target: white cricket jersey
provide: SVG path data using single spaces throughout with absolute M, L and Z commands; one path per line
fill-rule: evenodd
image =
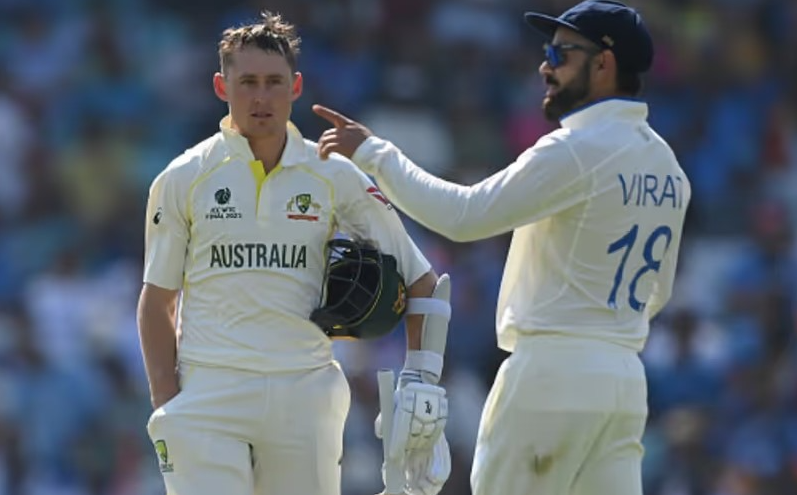
M 432 176 L 413 164 L 391 143 L 371 136 L 357 151 L 352 160 L 365 171 L 374 175 L 386 196 L 411 217 L 427 227 L 457 241 L 479 240 L 514 230 L 502 280 L 497 309 L 498 344 L 502 349 L 513 352 L 519 335 L 539 333 L 565 335 L 613 342 L 640 351 L 649 332 L 649 321 L 670 299 L 686 209 L 690 198 L 690 184 L 668 144 L 647 124 L 647 104 L 632 99 L 610 99 L 597 102 L 563 118 L 561 128 L 543 137 L 507 168 L 472 186 L 455 185 Z
M 144 282 L 168 289 L 182 289 L 178 354 L 181 361 L 267 372 L 314 368 L 331 362 L 331 341 L 307 317 L 319 305 L 326 259 L 326 243 L 338 230 L 356 239 L 370 240 L 379 249 L 396 257 L 398 267 L 408 285 L 430 270 L 430 265 L 407 234 L 397 214 L 366 175 L 340 155 L 332 155 L 326 162 L 318 159 L 316 143 L 303 139 L 298 130 L 289 123 L 287 142 L 279 164 L 267 176 L 261 162 L 256 161 L 246 139 L 229 127 L 228 119 L 221 121 L 221 131 L 181 155 L 156 177 L 151 187 L 147 210 Z

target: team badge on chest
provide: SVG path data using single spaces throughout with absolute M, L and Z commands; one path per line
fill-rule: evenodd
M 321 210 L 321 206 L 318 202 L 314 201 L 310 193 L 302 193 L 294 196 L 289 199 L 286 205 L 287 218 L 294 220 L 317 221 L 319 220 L 319 214 Z

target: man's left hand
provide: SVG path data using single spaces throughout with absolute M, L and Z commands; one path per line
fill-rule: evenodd
M 330 153 L 335 152 L 351 159 L 357 149 L 366 139 L 372 135 L 371 131 L 363 125 L 343 115 L 336 111 L 321 105 L 315 104 L 312 108 L 315 113 L 326 120 L 334 126 L 323 133 L 318 142 L 318 153 L 321 159 L 327 159 Z

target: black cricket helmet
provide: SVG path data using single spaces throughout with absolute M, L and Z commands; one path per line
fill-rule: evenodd
M 327 241 L 328 255 L 320 306 L 313 311 L 310 317 L 330 338 L 372 339 L 386 335 L 396 328 L 405 314 L 407 306 L 407 293 L 404 279 L 398 271 L 395 257 L 381 252 L 371 245 L 364 242 L 338 238 Z

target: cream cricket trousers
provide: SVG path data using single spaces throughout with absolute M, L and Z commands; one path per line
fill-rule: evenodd
M 168 495 L 341 495 L 340 467 L 344 424 L 350 405 L 350 388 L 337 362 L 321 368 L 296 372 L 265 374 L 230 369 L 185 365 L 181 365 L 181 392 L 151 415 L 147 428 L 155 448 Z
M 609 343 L 551 336 L 526 336 L 521 338 L 513 354 L 502 363 L 482 413 L 471 476 L 472 495 L 642 495 L 641 476 L 642 447 L 641 442 L 647 415 L 647 390 L 643 365 L 634 351 Z

